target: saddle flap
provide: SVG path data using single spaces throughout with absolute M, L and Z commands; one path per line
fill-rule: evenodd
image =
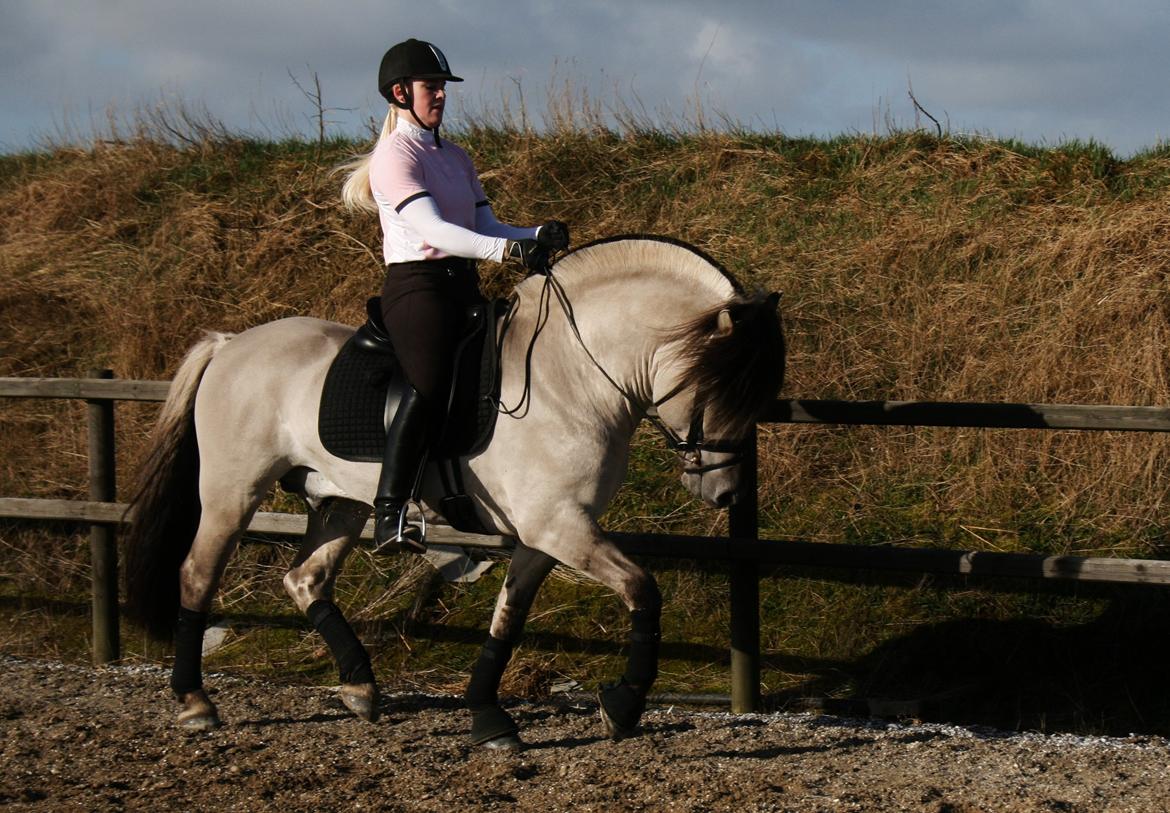
M 499 390 L 498 351 L 496 344 L 496 316 L 500 304 L 484 302 L 468 308 L 464 334 L 457 346 L 454 361 L 455 375 L 447 405 L 448 419 L 435 447 L 436 457 L 470 456 L 482 450 L 490 439 L 497 413 L 496 402 Z
M 401 399 L 401 371 L 381 318 L 380 298 L 375 297 L 367 302 L 367 322 L 347 341 L 329 367 L 319 407 L 318 430 L 325 449 L 343 459 L 365 462 L 381 461 L 385 446 L 386 431 Z M 469 307 L 466 332 L 458 344 L 454 364 L 455 374 L 448 400 L 447 419 L 432 452 L 432 458 L 469 456 L 480 452 L 488 444 L 494 427 L 499 386 L 499 370 L 496 341 L 496 318 L 508 304 L 502 301 Z

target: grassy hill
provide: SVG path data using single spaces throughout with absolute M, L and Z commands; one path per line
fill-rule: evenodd
M 749 287 L 781 290 L 790 351 L 785 397 L 1164 405 L 1170 396 L 1170 153 L 1157 149 L 1122 162 L 1096 144 L 1049 147 L 912 134 L 814 140 L 762 134 L 564 129 L 541 135 L 494 124 L 452 135 L 471 152 L 498 216 L 513 223 L 568 220 L 577 242 L 628 231 L 665 234 L 691 242 L 714 256 Z M 0 157 L 0 376 L 74 376 L 98 365 L 126 378 L 168 378 L 188 345 L 205 329 L 236 331 L 286 315 L 311 315 L 356 324 L 382 275 L 377 219 L 342 212 L 331 168 L 365 144 L 259 142 L 208 129 Z M 772 426 L 761 429 L 762 534 L 873 544 L 1130 556 L 1165 556 L 1169 447 L 1165 438 L 1145 434 Z M 1161 609 L 1120 612 L 1110 600 L 885 587 L 814 579 L 769 581 L 764 594 L 768 690 L 845 695 L 896 686 L 921 693 L 945 681 L 937 670 L 917 683 L 874 666 L 962 639 L 964 660 L 977 650 L 1006 665 L 1027 640 L 1030 653 L 1067 650 L 1069 629 L 1114 642 L 1162 621 Z M 402 682 L 441 688 L 461 683 L 499 580 L 441 590 L 437 603 L 413 603 L 423 575 L 413 563 L 361 560 L 341 588 L 382 665 Z M 0 578 L 12 630 L 6 648 L 79 656 L 84 628 L 57 620 L 46 600 L 84 592 L 84 541 L 9 522 L 0 531 L 11 565 Z M 616 646 L 573 644 L 580 637 L 617 641 L 625 621 L 612 598 L 593 586 L 563 579 L 550 585 L 533 616 L 539 646 L 522 652 L 513 687 L 536 692 L 556 679 L 617 673 Z M 0 413 L 0 495 L 78 497 L 84 494 L 84 429 L 78 404 L 8 402 Z M 662 689 L 726 689 L 721 656 L 726 612 L 723 577 L 682 567 L 661 574 L 668 605 Z M 647 434 L 638 443 L 630 478 L 604 523 L 612 529 L 709 533 L 726 528 L 723 516 L 694 502 L 678 487 L 669 454 Z M 291 619 L 284 629 L 240 631 L 221 664 L 322 676 L 331 671 L 314 637 Z M 224 596 L 227 612 L 292 613 L 278 586 L 286 551 L 245 548 Z M 120 482 L 128 483 L 154 406 L 120 405 Z M 510 269 L 483 264 L 486 291 L 502 295 L 516 278 Z M 1081 708 L 1066 715 L 1091 728 L 1122 713 Z M 957 622 L 976 639 L 931 634 Z M 1047 634 L 982 624 L 1046 624 Z M 132 639 L 132 657 L 160 655 Z

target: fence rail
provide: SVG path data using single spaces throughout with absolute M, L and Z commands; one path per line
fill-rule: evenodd
M 1170 408 L 1150 406 L 1079 405 L 957 402 L 892 401 L 789 400 L 775 402 L 760 422 L 866 425 L 924 426 L 1016 429 L 1054 429 L 1170 432 Z
M 822 569 L 1070 582 L 1170 586 L 1170 561 L 871 546 L 758 538 L 755 444 L 745 460 L 745 498 L 730 510 L 728 537 L 611 533 L 620 549 L 632 555 L 727 563 L 730 567 L 732 709 L 739 712 L 757 710 L 760 702 L 759 581 L 765 571 L 794 566 Z M 94 660 L 100 663 L 119 658 L 115 528 L 127 520 L 126 505 L 115 502 L 113 401 L 164 401 L 171 382 L 115 380 L 108 371 L 94 371 L 84 379 L 0 378 L 0 397 L 82 399 L 89 403 L 90 501 L 0 497 L 0 517 L 90 523 L 93 564 Z M 813 400 L 777 400 L 760 421 L 766 423 L 1170 432 L 1170 408 L 1139 406 Z M 258 512 L 248 530 L 256 533 L 295 536 L 304 534 L 307 520 L 303 515 Z M 476 548 L 508 549 L 512 542 L 506 538 L 474 536 L 439 525 L 429 528 L 430 541 Z M 372 539 L 371 522 L 362 537 Z

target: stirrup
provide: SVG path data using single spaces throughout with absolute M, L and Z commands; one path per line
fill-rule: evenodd
M 410 499 L 403 503 L 399 513 L 397 531 L 394 537 L 375 547 L 374 554 L 381 553 L 394 546 L 403 551 L 419 554 L 425 553 L 427 549 L 426 540 L 427 521 L 422 507 L 416 500 Z M 407 512 L 412 505 L 418 510 L 421 520 L 421 527 L 407 521 Z

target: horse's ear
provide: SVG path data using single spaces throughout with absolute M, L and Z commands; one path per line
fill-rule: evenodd
M 732 334 L 734 327 L 733 319 L 729 309 L 725 308 L 718 312 L 716 328 L 711 338 L 723 338 Z
M 765 301 L 768 306 L 773 309 L 777 308 L 782 296 L 781 292 L 771 292 L 766 297 Z

